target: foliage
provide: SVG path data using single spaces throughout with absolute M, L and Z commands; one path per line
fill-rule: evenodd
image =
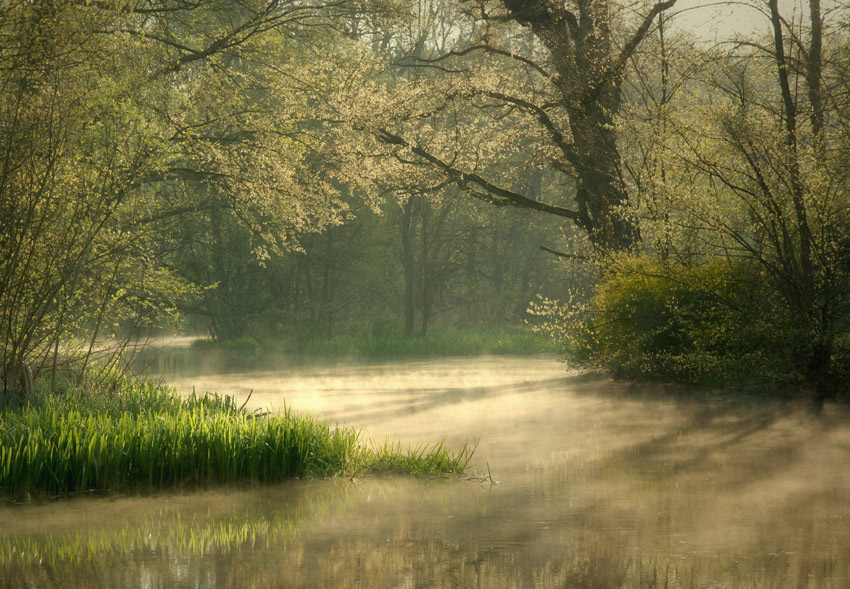
M 290 0 L 37 3 L 11 0 L 0 13 L 0 393 L 30 394 L 47 375 L 54 389 L 65 367 L 82 377 L 95 366 L 109 370 L 138 330 L 190 316 L 215 338 L 245 349 L 245 343 L 278 338 L 327 352 L 375 355 L 495 349 L 454 332 L 485 326 L 498 329 L 525 319 L 525 304 L 538 292 L 541 329 L 563 337 L 574 356 L 629 372 L 653 372 L 693 381 L 748 371 L 782 379 L 805 379 L 827 390 L 850 367 L 850 195 L 848 179 L 848 41 L 844 6 L 822 13 L 816 0 L 797 18 L 785 18 L 776 0 L 766 2 L 765 34 L 711 47 L 674 31 L 673 0 L 624 5 L 598 0 L 542 1 L 482 0 L 454 3 L 443 0 Z M 601 280 L 592 301 L 577 267 L 586 258 Z M 544 222 L 504 212 L 513 207 L 543 212 Z M 541 262 L 540 245 L 568 252 Z M 427 338 L 430 329 L 452 333 L 449 338 Z M 557 303 L 572 289 L 575 303 Z M 537 349 L 525 342 L 506 347 Z
M 129 320 L 143 323 L 153 313 L 168 312 L 184 285 L 154 273 L 140 273 L 137 268 L 147 266 L 146 252 L 137 234 L 129 235 L 122 205 L 136 180 L 159 172 L 159 160 L 147 155 L 160 150 L 162 127 L 140 117 L 139 103 L 127 94 L 139 81 L 137 68 L 129 71 L 119 80 L 102 74 L 106 55 L 138 60 L 139 56 L 122 36 L 99 36 L 94 32 L 105 25 L 105 15 L 71 8 L 66 2 L 45 6 L 13 1 L 4 5 L 0 29 L 5 41 L 0 52 L 0 120 L 3 174 L 0 180 L 0 251 L 0 373 L 6 374 L 30 361 L 37 367 L 45 362 L 48 349 L 73 344 L 74 335 L 101 337 L 114 331 L 112 321 Z M 3 389 L 16 384 L 4 378 Z
M 639 235 L 621 176 L 616 120 L 622 101 L 621 89 L 626 64 L 651 30 L 656 15 L 673 6 L 677 0 L 665 0 L 637 10 L 598 0 L 574 0 L 562 3 L 542 1 L 521 2 L 480 0 L 455 6 L 435 0 L 412 3 L 417 12 L 405 34 L 391 35 L 377 50 L 360 49 L 346 92 L 330 93 L 325 105 L 351 136 L 361 136 L 369 154 L 382 164 L 374 169 L 386 186 L 440 186 L 453 183 L 474 197 L 496 205 L 531 209 L 573 222 L 591 243 L 604 250 L 636 247 Z M 523 179 L 544 173 L 553 192 L 543 194 Z
M 642 56 L 630 79 L 632 102 L 620 121 L 632 194 L 637 195 L 645 246 L 642 257 L 633 260 L 610 257 L 598 261 L 602 277 L 595 296 L 585 307 L 543 301 L 537 310 L 549 318 L 548 330 L 565 332 L 568 346 L 579 356 L 630 374 L 660 375 L 686 380 L 756 379 L 805 383 L 820 397 L 837 397 L 847 390 L 850 322 L 850 249 L 847 242 L 849 197 L 846 169 L 847 88 L 840 80 L 846 77 L 847 37 L 836 12 L 820 14 L 818 2 L 811 2 L 803 19 L 792 22 L 783 18 L 777 2 L 769 2 L 767 35 L 715 47 L 703 47 L 679 37 L 656 38 L 654 50 Z
M 781 344 L 793 334 L 793 321 L 776 298 L 766 298 L 757 286 L 763 280 L 758 267 L 741 261 L 733 265 L 705 261 L 687 265 L 660 262 L 643 256 L 622 258 L 609 265 L 594 297 L 585 305 L 566 305 L 544 300 L 535 305 L 536 311 L 548 320 L 540 328 L 564 341 L 571 359 L 577 362 L 602 365 L 621 375 L 662 377 L 687 382 L 795 381 L 801 378 L 791 350 Z
M 358 431 L 333 426 L 309 416 L 297 416 L 286 410 L 281 414 L 260 417 L 239 410 L 232 398 L 209 395 L 181 398 L 174 391 L 154 384 L 122 382 L 116 391 L 43 396 L 18 409 L 6 408 L 0 415 L 0 492 L 6 496 L 63 494 L 91 490 L 114 490 L 137 486 L 154 487 L 188 484 L 214 484 L 244 481 L 276 481 L 299 476 L 352 476 L 362 473 L 387 470 L 420 475 L 462 475 L 473 451 L 464 447 L 456 455 L 440 445 L 404 449 L 395 445 L 373 446 L 361 443 Z
M 559 248 L 564 239 L 559 225 L 550 218 L 529 219 L 522 211 L 494 211 L 490 206 L 456 197 L 424 202 L 427 197 L 419 197 L 409 228 L 410 277 L 405 260 L 404 213 L 393 197 L 385 200 L 383 215 L 352 202 L 356 217 L 323 232 L 300 235 L 301 251 L 285 252 L 258 264 L 247 246 L 247 235 L 232 228 L 218 235 L 222 255 L 216 254 L 217 246 L 193 248 L 197 252 L 175 264 L 182 274 L 193 281 L 218 283 L 179 308 L 221 343 L 231 340 L 261 341 L 266 345 L 281 338 L 299 342 L 323 341 L 347 334 L 369 333 L 379 338 L 404 334 L 406 317 L 416 324 L 410 336 L 445 332 L 506 329 L 523 324 L 526 305 L 537 292 L 557 297 L 571 281 L 564 280 L 562 261 L 539 250 L 540 241 Z M 411 288 L 411 300 L 404 297 L 408 284 Z
M 3 391 L 32 388 L 19 382 L 19 372 L 44 373 L 49 367 L 54 381 L 63 356 L 91 356 L 106 339 L 133 334 L 134 329 L 159 323 L 164 315 L 177 320 L 177 305 L 216 286 L 219 276 L 175 272 L 174 252 L 192 247 L 182 237 L 193 239 L 196 248 L 223 226 L 214 219 L 223 217 L 240 231 L 241 244 L 260 263 L 273 253 L 297 246 L 294 233 L 337 223 L 345 207 L 340 198 L 343 182 L 354 186 L 357 175 L 335 166 L 331 150 L 312 138 L 305 120 L 309 109 L 280 63 L 299 60 L 337 18 L 362 8 L 357 1 L 254 0 L 236 4 L 216 1 L 127 3 L 122 1 L 33 3 L 15 0 L 4 3 L 0 18 L 0 232 L 0 375 Z M 211 217 L 206 233 L 195 231 L 181 237 L 180 228 Z

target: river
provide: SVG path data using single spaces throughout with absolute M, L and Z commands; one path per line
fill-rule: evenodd
M 827 405 L 817 414 L 803 404 L 760 398 L 735 398 L 671 386 L 619 382 L 570 370 L 556 359 L 537 357 L 461 358 L 403 362 L 321 364 L 269 358 L 248 369 L 189 350 L 175 350 L 157 358 L 155 371 L 184 392 L 212 390 L 249 400 L 248 407 L 276 410 L 285 407 L 362 429 L 365 437 L 416 444 L 444 441 L 450 446 L 479 441 L 473 462 L 483 480 L 420 480 L 401 477 L 361 477 L 354 480 L 296 480 L 273 486 L 259 485 L 157 494 L 114 494 L 0 508 L 0 587 L 140 587 L 144 588 L 299 587 L 850 587 L 850 420 L 845 408 Z

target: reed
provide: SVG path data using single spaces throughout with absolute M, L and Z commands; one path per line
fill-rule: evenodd
M 425 476 L 462 475 L 472 455 L 466 447 L 455 455 L 440 445 L 403 450 L 398 444 L 379 447 L 361 442 L 357 429 L 330 426 L 327 422 L 288 411 L 259 418 L 238 409 L 232 398 L 213 395 L 180 397 L 174 390 L 148 382 L 122 384 L 118 392 L 74 394 L 41 397 L 25 406 L 0 412 L 0 497 L 56 495 L 94 490 L 115 490 L 141 486 L 154 488 L 178 485 L 204 485 L 248 481 L 274 481 L 303 476 L 352 476 L 366 472 L 387 471 Z
M 433 444 L 421 444 L 404 449 L 399 442 L 385 441 L 383 444 L 372 444 L 368 452 L 370 459 L 367 470 L 374 473 L 403 474 L 412 474 L 420 476 L 459 476 L 464 474 L 477 446 L 477 441 L 474 445 L 464 444 L 457 453 L 453 452 L 446 447 L 444 442 Z

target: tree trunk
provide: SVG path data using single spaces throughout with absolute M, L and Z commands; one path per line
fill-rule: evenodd
M 773 32 L 774 52 L 780 91 L 782 97 L 785 132 L 784 142 L 788 151 L 789 186 L 795 214 L 797 237 L 799 241 L 798 258 L 793 265 L 797 277 L 795 287 L 799 308 L 795 310 L 802 324 L 802 337 L 806 339 L 807 360 L 805 368 L 811 381 L 822 384 L 830 371 L 833 342 L 832 314 L 818 303 L 817 279 L 812 250 L 814 241 L 809 223 L 806 199 L 807 189 L 801 168 L 798 144 L 798 132 L 797 104 L 789 80 L 781 18 L 778 7 L 778 0 L 768 0 Z M 811 117 L 812 131 L 817 142 L 823 123 L 822 102 L 820 92 L 821 58 L 821 29 L 819 0 L 810 0 L 812 25 L 811 32 L 812 37 L 807 58 L 806 76 L 812 112 Z
M 530 29 L 548 51 L 557 74 L 553 80 L 563 99 L 573 143 L 559 142 L 560 150 L 573 169 L 576 179 L 576 223 L 586 231 L 592 243 L 602 251 L 626 250 L 639 246 L 641 237 L 638 224 L 631 214 L 628 195 L 621 176 L 621 159 L 618 149 L 615 122 L 621 107 L 621 89 L 626 63 L 647 34 L 656 16 L 674 5 L 677 0 L 666 0 L 655 4 L 629 39 L 618 49 L 611 39 L 611 20 L 607 0 L 576 0 L 568 7 L 566 3 L 544 0 L 502 0 L 512 19 Z
M 413 202 L 414 196 L 410 195 L 402 208 L 402 223 L 401 228 L 402 250 L 402 261 L 404 277 L 404 292 L 403 296 L 404 318 L 404 334 L 407 338 L 412 335 L 415 328 L 415 282 L 416 276 L 415 259 L 413 249 Z

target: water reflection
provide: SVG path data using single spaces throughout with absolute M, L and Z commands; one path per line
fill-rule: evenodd
M 290 542 L 314 519 L 338 509 L 343 509 L 356 498 L 342 481 L 294 481 L 286 485 L 143 497 L 79 498 L 60 503 L 25 506 L 0 512 L 0 565 L 3 571 L 3 586 L 68 587 L 87 587 L 99 584 L 106 587 L 143 586 L 165 587 L 198 586 L 204 587 L 233 586 L 242 568 L 237 555 L 272 549 L 285 553 Z M 250 567 L 242 572 L 250 576 Z
M 566 372 L 562 364 L 546 359 L 483 359 L 406 363 L 285 366 L 170 374 L 168 378 L 185 391 L 210 389 L 243 397 L 253 388 L 252 404 L 267 407 L 289 406 L 360 427 L 377 437 L 400 438 L 410 442 L 440 440 L 453 444 L 481 436 L 478 459 L 501 483 L 493 486 L 461 481 L 363 478 L 355 481 L 296 481 L 279 486 L 156 497 L 97 499 L 0 510 L 0 582 L 3 586 L 302 587 L 850 587 L 850 422 L 844 409 L 828 406 L 818 416 L 790 402 L 699 397 L 684 389 L 620 383 Z

